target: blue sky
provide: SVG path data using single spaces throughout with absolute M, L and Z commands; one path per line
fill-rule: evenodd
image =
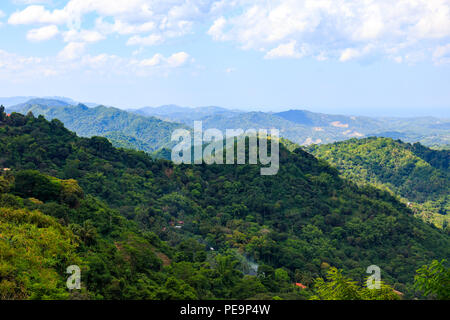
M 275 111 L 296 108 L 332 113 L 398 116 L 431 115 L 450 117 L 450 0 L 376 0 L 167 0 L 67 0 L 5 0 L 0 3 L 0 96 L 34 95 L 39 96 L 67 96 L 80 101 L 95 102 L 126 108 L 172 104 L 191 106 L 215 105 L 250 110 Z

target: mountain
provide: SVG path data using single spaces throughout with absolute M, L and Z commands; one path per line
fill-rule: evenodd
M 375 118 L 359 116 L 335 115 L 311 112 L 306 110 L 290 110 L 276 113 L 264 112 L 245 112 L 237 110 L 230 110 L 218 107 L 203 107 L 197 108 L 181 107 L 173 105 L 168 105 L 155 108 L 148 107 L 143 109 L 129 111 L 146 116 L 153 116 L 166 120 L 180 122 L 192 127 L 195 120 L 202 120 L 204 128 L 216 128 L 220 130 L 231 129 L 263 129 L 276 128 L 280 130 L 281 136 L 301 145 L 319 144 L 371 136 L 390 137 L 408 142 L 420 142 L 425 145 L 436 148 L 440 148 L 450 145 L 450 120 L 430 117 L 406 118 Z
M 43 98 L 35 98 L 28 100 L 25 102 L 14 105 L 7 108 L 8 112 L 20 112 L 32 107 L 33 106 L 59 107 L 64 107 L 69 106 L 72 104 L 70 103 L 62 100 Z
M 384 282 L 403 292 L 405 298 L 422 297 L 412 286 L 416 269 L 436 259 L 449 258 L 450 239 L 448 234 L 415 218 L 413 212 L 389 193 L 370 186 L 360 187 L 341 177 L 336 169 L 298 148 L 292 152 L 280 145 L 280 170 L 276 176 L 260 176 L 260 165 L 175 165 L 169 161 L 155 160 L 143 152 L 115 148 L 103 137 L 80 138 L 65 128 L 59 120 L 48 121 L 43 117 L 14 113 L 9 116 L 0 111 L 0 166 L 8 169 L 0 171 L 0 211 L 1 249 L 0 262 L 2 274 L 0 296 L 14 298 L 67 298 L 67 290 L 61 290 L 67 265 L 78 264 L 82 271 L 82 290 L 69 294 L 68 298 L 119 299 L 269 299 L 276 297 L 287 299 L 306 299 L 315 293 L 315 278 L 326 275 L 331 266 L 339 268 L 358 282 L 364 283 L 368 266 L 375 264 L 381 268 Z M 296 281 L 309 287 L 303 291 L 295 286 Z M 24 244 L 33 251 L 25 253 Z M 436 166 L 441 162 L 433 160 Z
M 414 212 L 425 220 L 430 221 L 441 227 L 449 227 L 450 217 L 450 172 L 449 168 L 450 156 L 450 150 L 436 151 L 423 146 L 419 143 L 411 144 L 388 138 L 380 138 L 372 137 L 363 139 L 353 139 L 326 145 L 315 145 L 306 149 L 311 153 L 337 167 L 343 177 L 359 183 L 370 184 L 390 191 L 398 195 L 412 208 Z
M 169 147 L 173 145 L 170 140 L 172 132 L 177 128 L 182 128 L 185 126 L 178 124 L 164 121 L 151 117 L 145 117 L 130 113 L 116 108 L 101 106 L 90 108 L 82 104 L 75 105 L 71 105 L 63 101 L 47 99 L 34 99 L 25 103 L 7 108 L 8 112 L 17 112 L 25 114 L 31 112 L 36 115 L 42 115 L 48 119 L 58 119 L 62 121 L 67 128 L 84 137 L 99 136 L 107 137 L 115 146 L 128 148 L 145 151 L 150 153 L 162 147 Z
M 359 138 L 371 136 L 389 137 L 407 142 L 420 142 L 424 145 L 437 149 L 446 148 L 450 145 L 450 120 L 430 117 L 408 118 L 374 118 L 358 116 L 336 115 L 317 113 L 304 110 L 291 110 L 277 113 L 263 112 L 247 112 L 212 106 L 191 108 L 174 105 L 167 105 L 158 107 L 147 107 L 139 109 L 127 110 L 133 116 L 126 116 L 123 112 L 121 118 L 139 118 L 150 118 L 153 123 L 156 118 L 166 122 L 184 123 L 184 127 L 193 127 L 194 121 L 202 121 L 204 129 L 215 128 L 223 131 L 227 129 L 265 129 L 276 128 L 280 130 L 281 137 L 288 139 L 297 144 L 307 146 L 313 144 L 325 144 L 355 138 Z M 77 123 L 79 119 L 70 112 L 68 107 L 78 104 L 71 103 L 69 99 L 63 100 L 43 98 L 38 98 L 7 108 L 8 112 L 15 111 L 25 113 L 35 105 L 46 107 L 45 114 L 53 113 L 53 118 L 59 118 L 72 130 L 83 136 L 99 135 L 108 137 L 114 145 L 152 152 L 158 148 L 171 146 L 167 142 L 167 130 L 163 130 L 164 134 L 158 138 L 147 140 L 148 135 L 144 132 L 141 137 L 141 128 L 128 128 L 128 122 L 123 126 L 116 126 L 114 120 L 105 117 L 117 115 L 106 113 L 97 108 L 91 108 L 103 114 L 102 121 L 107 122 L 106 127 L 98 123 L 92 124 L 86 117 L 81 117 L 82 121 L 89 123 L 87 128 Z M 45 111 L 34 109 L 36 114 Z M 51 107 L 58 110 L 50 112 Z M 58 108 L 63 106 L 68 108 Z M 110 110 L 120 110 L 114 108 Z
M 329 143 L 355 138 L 374 136 L 393 135 L 407 142 L 420 142 L 433 147 L 444 146 L 450 144 L 450 130 L 446 129 L 446 121 L 433 118 L 398 119 L 394 118 L 387 119 L 363 117 L 333 115 L 314 113 L 306 111 L 292 110 L 285 113 L 277 113 L 251 112 L 232 115 L 225 115 L 217 114 L 202 118 L 204 128 L 217 128 L 221 130 L 242 128 L 243 129 L 276 128 L 280 130 L 280 135 L 300 145 L 305 145 Z
M 357 130 L 364 131 L 369 130 L 380 125 L 380 121 L 374 118 L 359 116 L 333 115 L 330 114 L 316 113 L 304 110 L 291 110 L 273 114 L 276 116 L 281 117 L 292 122 L 310 127 L 315 127 L 320 131 L 319 127 L 325 127 L 321 129 L 329 127 L 333 127 L 339 130 L 346 129 L 345 132 L 349 129 L 356 130 L 354 134 L 355 136 L 359 136 Z M 344 135 L 351 135 L 349 132 Z
M 16 106 L 14 105 L 23 104 L 28 102 L 31 100 L 40 100 L 41 104 L 45 104 L 49 101 L 54 101 L 56 100 L 71 105 L 76 105 L 81 103 L 70 98 L 57 96 L 49 97 L 22 96 L 18 96 L 16 97 L 0 97 L 0 105 L 7 107 Z M 94 103 L 90 103 L 84 102 L 83 104 L 88 105 L 86 106 L 93 107 L 98 105 L 100 104 Z
M 184 123 L 189 126 L 193 126 L 193 121 L 197 120 L 201 120 L 206 117 L 214 115 L 220 115 L 229 116 L 244 113 L 241 111 L 235 110 L 231 110 L 219 107 L 212 106 L 206 107 L 198 107 L 194 108 L 188 107 L 182 107 L 175 105 L 166 105 L 158 107 L 146 107 L 139 109 L 131 109 L 127 111 L 146 116 L 153 116 L 165 120 Z
M 16 97 L 0 97 L 0 105 L 2 105 L 6 107 L 8 107 L 19 104 L 24 103 L 32 99 L 34 99 L 38 97 L 28 96 L 18 96 Z

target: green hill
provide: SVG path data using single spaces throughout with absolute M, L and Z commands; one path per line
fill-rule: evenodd
M 7 212 L 0 217 L 0 230 L 12 228 L 26 229 L 22 238 L 35 249 L 28 255 L 7 235 L 9 255 L 0 250 L 0 293 L 17 298 L 45 297 L 61 298 L 60 292 L 52 292 L 50 284 L 39 282 L 35 276 L 25 277 L 21 270 L 32 268 L 27 274 L 39 274 L 41 268 L 49 268 L 53 286 L 59 289 L 65 268 L 74 261 L 82 267 L 83 291 L 71 293 L 70 298 L 144 299 L 270 299 L 276 296 L 286 299 L 306 299 L 316 292 L 312 281 L 317 277 L 325 277 L 330 266 L 342 268 L 346 275 L 362 283 L 367 275 L 366 268 L 374 263 L 381 268 L 384 281 L 405 294 L 405 299 L 420 295 L 412 287 L 415 270 L 435 259 L 448 258 L 450 254 L 450 240 L 448 234 L 415 218 L 410 210 L 388 193 L 369 186 L 360 187 L 340 177 L 337 170 L 298 148 L 293 153 L 280 145 L 280 170 L 277 176 L 261 176 L 258 165 L 176 165 L 166 160 L 154 160 L 142 152 L 114 148 L 108 140 L 102 137 L 80 138 L 66 129 L 60 121 L 14 113 L 9 116 L 0 111 L 0 167 L 9 169 L 1 172 L 0 212 Z M 66 244 L 65 251 L 58 250 L 45 261 L 48 248 L 58 247 L 61 242 Z M 16 218 L 13 210 L 21 210 L 22 216 L 35 211 L 36 218 Z M 37 241 L 53 226 L 52 237 Z M 20 283 L 25 289 L 16 295 L 14 283 Z M 294 282 L 303 282 L 309 289 L 297 289 Z M 25 263 L 14 270 L 18 260 Z M 32 261 L 46 262 L 38 265 Z
M 449 168 L 450 154 L 448 150 L 436 151 L 423 146 L 419 143 L 410 144 L 388 138 L 373 138 L 356 139 L 325 145 L 315 145 L 308 148 L 311 153 L 337 167 L 343 177 L 359 183 L 368 183 L 387 190 L 400 196 L 413 210 L 417 214 L 427 221 L 430 221 L 441 227 L 446 227 L 450 221 L 450 173 Z
M 291 110 L 277 113 L 265 112 L 247 112 L 236 110 L 229 110 L 215 107 L 191 108 L 172 106 L 162 106 L 158 108 L 147 108 L 131 111 L 144 115 L 150 115 L 166 120 L 180 122 L 192 127 L 194 120 L 202 120 L 204 128 L 216 128 L 222 130 L 239 128 L 243 129 L 276 128 L 280 130 L 281 136 L 298 144 L 303 145 L 330 143 L 355 138 L 374 136 L 389 137 L 409 142 L 420 142 L 428 147 L 441 148 L 450 144 L 449 136 L 450 124 L 449 119 L 440 119 L 432 117 L 397 118 L 385 118 L 361 116 L 339 115 L 320 113 L 303 110 Z
M 101 106 L 90 108 L 81 104 L 74 106 L 67 103 L 55 100 L 36 99 L 10 108 L 7 110 L 26 114 L 31 111 L 35 116 L 42 115 L 49 119 L 59 119 L 69 129 L 84 137 L 99 136 L 107 137 L 115 146 L 144 151 L 150 153 L 163 147 L 169 147 L 173 145 L 170 140 L 172 132 L 177 128 L 183 128 L 184 126 L 180 124 L 164 121 L 151 117 L 146 117 L 127 112 L 116 108 Z

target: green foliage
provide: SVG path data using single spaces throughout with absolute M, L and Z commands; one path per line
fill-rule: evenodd
M 162 118 L 186 124 L 192 126 L 194 120 L 202 120 L 203 128 L 216 128 L 220 130 L 239 128 L 246 130 L 252 128 L 278 128 L 282 137 L 300 145 L 309 145 L 313 143 L 329 143 L 346 140 L 350 138 L 370 136 L 388 137 L 409 142 L 418 142 L 431 147 L 440 147 L 450 144 L 449 131 L 449 121 L 437 124 L 438 119 L 428 117 L 406 118 L 375 118 L 356 116 L 335 115 L 311 112 L 304 110 L 293 110 L 277 113 L 251 112 L 226 112 L 222 111 L 206 116 L 202 115 L 196 116 L 192 109 L 184 112 L 169 114 L 159 114 Z
M 3 166 L 12 169 L 9 176 L 4 173 L 0 206 L 9 210 L 40 211 L 44 217 L 58 223 L 53 228 L 61 228 L 73 235 L 79 244 L 75 249 L 67 248 L 67 254 L 74 251 L 84 266 L 82 277 L 85 298 L 100 299 L 252 299 L 304 299 L 309 297 L 308 289 L 301 291 L 292 284 L 300 279 L 310 286 L 312 279 L 320 277 L 329 264 L 341 268 L 358 281 L 363 281 L 365 267 L 375 263 L 381 267 L 385 281 L 413 296 L 412 281 L 416 269 L 434 259 L 449 257 L 450 240 L 447 234 L 412 217 L 410 211 L 390 194 L 370 186 L 360 187 L 339 177 L 337 170 L 299 149 L 292 152 L 280 145 L 280 170 L 277 176 L 261 176 L 259 166 L 251 165 L 184 165 L 176 166 L 169 161 L 153 159 L 142 152 L 114 148 L 105 137 L 79 138 L 64 128 L 60 121 L 14 114 L 0 123 L 0 148 Z M 76 258 L 50 267 L 56 279 L 66 276 L 63 269 Z M 3 286 L 9 288 L 19 281 L 17 272 Z M 51 290 L 65 287 L 60 283 L 43 296 L 55 297 Z M 44 248 L 46 244 L 35 242 L 36 248 Z M 29 298 L 33 295 L 19 295 L 14 298 Z M 31 269 L 40 270 L 34 263 Z
M 400 298 L 391 287 L 381 282 L 379 289 L 370 289 L 366 287 L 360 287 L 357 282 L 343 275 L 342 270 L 339 270 L 334 267 L 328 269 L 326 276 L 326 280 L 319 278 L 316 279 L 314 285 L 315 295 L 310 299 L 315 300 L 396 300 Z
M 102 106 L 98 106 L 94 108 L 89 108 L 81 104 L 76 106 L 57 105 L 53 102 L 49 104 L 40 104 L 34 102 L 30 104 L 24 104 L 14 110 L 24 114 L 31 112 L 36 115 L 42 115 L 49 119 L 59 119 L 69 129 L 75 132 L 81 136 L 89 137 L 94 136 L 101 136 L 106 137 L 117 147 L 122 147 L 130 149 L 141 150 L 150 153 L 162 147 L 170 147 L 172 144 L 170 140 L 172 131 L 178 128 L 182 128 L 185 126 L 178 124 L 164 121 L 151 117 L 146 117 L 131 113 L 115 108 Z
M 351 139 L 347 141 L 326 145 L 317 145 L 307 148 L 311 153 L 337 167 L 343 177 L 361 184 L 370 184 L 388 191 L 400 196 L 417 215 L 441 228 L 450 221 L 450 197 L 450 173 L 449 169 L 450 151 L 443 151 L 432 150 L 423 146 L 419 143 L 409 144 L 387 138 L 368 138 L 366 139 Z
M 425 265 L 418 269 L 417 274 L 414 279 L 414 284 L 416 289 L 421 290 L 425 296 L 432 296 L 437 299 L 442 300 L 450 300 L 450 268 L 445 266 L 446 260 L 439 261 L 433 260 L 430 265 Z
M 58 198 L 61 191 L 61 186 L 58 182 L 53 181 L 48 177 L 35 170 L 26 170 L 18 172 L 15 176 L 14 191 L 18 196 L 24 197 L 34 197 L 44 201 L 54 200 Z
M 64 271 L 66 267 L 72 264 L 81 265 L 83 262 L 76 252 L 77 244 L 76 238 L 71 231 L 57 223 L 55 219 L 47 216 L 38 211 L 30 211 L 26 209 L 17 210 L 6 208 L 0 208 L 0 299 L 68 299 L 69 293 L 65 287 Z

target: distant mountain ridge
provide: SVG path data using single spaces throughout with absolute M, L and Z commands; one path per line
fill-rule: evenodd
M 0 97 L 0 104 L 6 107 L 10 107 L 28 103 L 32 100 L 40 101 L 40 103 L 44 104 L 48 104 L 49 101 L 56 101 L 63 102 L 69 105 L 76 105 L 80 103 L 84 104 L 89 107 L 95 107 L 101 104 L 96 103 L 76 101 L 70 98 L 58 96 L 49 96 L 45 97 L 29 96 L 17 96 L 15 97 Z
M 301 110 L 291 110 L 280 112 L 260 112 L 256 111 L 248 112 L 237 110 L 230 110 L 219 107 L 202 107 L 192 108 L 168 105 L 154 108 L 148 107 L 130 111 L 147 116 L 154 116 L 164 120 L 180 122 L 192 127 L 193 121 L 202 120 L 204 128 L 231 129 L 245 129 L 276 128 L 280 130 L 281 136 L 301 145 L 328 143 L 346 140 L 352 138 L 361 138 L 371 136 L 384 136 L 401 139 L 407 142 L 419 142 L 428 146 L 442 146 L 450 144 L 450 119 L 439 119 L 432 117 L 400 118 L 375 118 L 363 116 L 334 115 Z
M 72 105 L 76 105 L 79 103 L 71 103 L 66 101 L 54 99 L 46 98 L 34 98 L 22 103 L 18 104 L 7 108 L 11 112 L 19 112 L 31 105 L 47 106 L 58 107 L 63 107 Z
M 360 116 L 336 115 L 317 113 L 305 110 L 291 110 L 280 112 L 265 112 L 233 110 L 215 106 L 193 108 L 171 105 L 124 110 L 110 107 L 110 113 L 101 108 L 90 110 L 87 105 L 73 104 L 71 99 L 60 100 L 49 98 L 34 98 L 26 102 L 8 107 L 9 112 L 16 111 L 24 113 L 32 110 L 36 115 L 41 114 L 54 118 L 58 118 L 65 123 L 68 128 L 75 131 L 82 136 L 100 135 L 107 137 L 117 146 L 125 147 L 152 152 L 162 147 L 170 147 L 170 130 L 165 130 L 175 122 L 181 127 L 193 127 L 194 121 L 202 121 L 204 129 L 214 128 L 224 131 L 228 129 L 279 129 L 281 137 L 288 139 L 299 145 L 326 144 L 356 138 L 361 138 L 373 136 L 401 139 L 406 142 L 419 142 L 426 146 L 446 149 L 450 144 L 450 119 L 439 119 L 431 117 L 405 118 L 375 118 Z M 149 135 L 150 130 L 144 127 L 159 126 L 156 118 L 165 123 L 162 131 Z M 149 118 L 151 123 L 138 125 L 132 118 L 144 122 Z M 102 121 L 96 119 L 100 113 Z M 79 110 L 74 113 L 73 109 Z
M 235 110 L 231 110 L 224 108 L 215 106 L 197 107 L 192 108 L 190 107 L 183 107 L 175 105 L 165 105 L 157 107 L 146 107 L 138 109 L 129 109 L 130 112 L 145 116 L 152 116 L 157 117 L 164 120 L 172 121 L 184 123 L 187 125 L 191 126 L 194 124 L 192 122 L 196 120 L 202 120 L 203 118 L 215 115 L 231 116 L 239 114 L 244 113 L 243 111 Z
M 111 107 L 99 106 L 90 108 L 83 104 L 71 105 L 63 101 L 48 99 L 33 99 L 25 103 L 7 108 L 7 112 L 16 112 L 24 114 L 31 112 L 36 116 L 42 115 L 48 119 L 58 119 L 69 129 L 84 137 L 99 136 L 107 137 L 115 146 L 145 151 L 150 153 L 164 147 L 170 147 L 174 145 L 170 140 L 172 132 L 177 128 L 181 128 L 186 127 L 180 124 L 168 122 L 152 117 L 146 117 L 130 113 L 123 110 Z

